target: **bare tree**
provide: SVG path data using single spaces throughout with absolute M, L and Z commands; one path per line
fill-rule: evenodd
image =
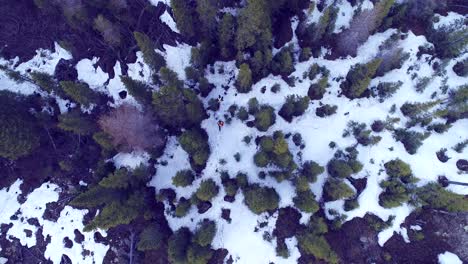
M 118 147 L 121 151 L 143 150 L 147 150 L 161 147 L 164 143 L 164 134 L 150 112 L 141 112 L 134 106 L 127 104 L 123 104 L 117 108 L 113 109 L 109 114 L 101 117 L 98 122 L 102 130 L 107 133 L 112 137 L 114 146 Z

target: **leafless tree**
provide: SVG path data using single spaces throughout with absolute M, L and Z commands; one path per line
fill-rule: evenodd
M 147 150 L 161 147 L 164 143 L 164 134 L 158 125 L 150 112 L 141 112 L 134 106 L 128 104 L 124 104 L 114 109 L 109 114 L 101 117 L 98 122 L 102 130 L 112 136 L 113 144 L 123 151 L 142 150 Z

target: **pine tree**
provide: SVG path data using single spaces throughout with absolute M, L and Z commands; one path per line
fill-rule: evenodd
M 297 192 L 296 196 L 293 199 L 294 205 L 300 210 L 307 213 L 314 213 L 318 211 L 319 209 L 319 205 L 315 199 L 315 195 L 309 190 L 304 190 L 306 191 Z
M 217 229 L 216 228 L 216 223 L 213 221 L 206 219 L 199 223 L 199 224 L 193 238 L 193 241 L 203 247 L 208 246 L 211 244 L 216 234 Z
M 240 12 L 238 20 L 238 27 L 236 37 L 236 44 L 237 50 L 242 51 L 252 47 L 256 50 L 264 50 L 271 45 L 272 34 L 271 33 L 271 27 L 270 10 L 266 0 L 247 0 L 247 6 L 243 8 Z
M 366 64 L 357 64 L 351 68 L 346 77 L 345 81 L 341 87 L 344 95 L 351 99 L 358 98 L 364 93 L 367 89 L 381 62 L 381 59 L 376 59 Z
M 27 155 L 36 149 L 40 145 L 39 130 L 37 126 L 37 122 L 29 112 L 24 98 L 8 91 L 0 91 L 0 156 L 14 160 Z
M 270 106 L 266 105 L 262 105 L 259 110 L 255 115 L 255 126 L 258 130 L 263 132 L 267 131 L 269 127 L 273 125 L 276 121 L 276 115 L 273 108 Z
M 190 3 L 189 1 L 183 0 L 171 0 L 171 6 L 177 26 L 177 27 L 182 34 L 190 38 L 196 37 L 199 32 L 199 27 L 200 23 L 195 9 Z
M 335 252 L 333 252 L 330 246 L 327 241 L 323 236 L 319 236 L 312 233 L 304 233 L 297 236 L 298 241 L 298 245 L 300 249 L 307 254 L 313 255 L 316 258 L 320 260 L 324 260 L 329 263 L 334 264 L 339 263 L 338 257 Z
M 161 67 L 165 67 L 166 63 L 164 57 L 161 55 L 155 52 L 155 47 L 153 43 L 149 37 L 145 34 L 141 32 L 134 32 L 133 34 L 139 48 L 143 54 L 143 58 L 144 62 L 150 66 L 155 72 L 159 71 Z
M 194 243 L 189 246 L 187 253 L 187 263 L 194 264 L 205 264 L 210 262 L 208 261 L 212 258 L 213 254 L 212 250 L 208 247 L 201 246 L 197 244 Z
M 241 93 L 247 93 L 251 91 L 252 81 L 252 73 L 248 64 L 244 63 L 240 65 L 239 72 L 236 82 L 236 87 L 238 92 Z
M 193 172 L 190 170 L 180 170 L 182 171 L 178 171 L 174 177 L 172 179 L 173 185 L 177 187 L 186 187 L 190 185 L 191 185 L 195 178 Z
M 289 46 L 282 49 L 274 56 L 271 68 L 274 74 L 278 74 L 283 76 L 287 76 L 293 72 L 294 71 L 294 67 L 292 53 L 292 48 L 293 47 Z
M 89 135 L 96 131 L 96 125 L 94 121 L 88 116 L 81 113 L 80 109 L 76 109 L 69 112 L 59 115 L 58 118 L 59 120 L 58 127 L 66 131 L 69 131 L 76 134 L 81 135 Z
M 190 130 L 185 130 L 182 134 L 178 139 L 179 143 L 180 143 L 182 148 L 189 154 L 191 162 L 192 167 L 195 171 L 199 171 L 201 169 L 205 166 L 209 156 L 210 152 L 210 148 L 207 141 L 207 135 L 205 131 L 201 129 L 192 129 Z
M 197 0 L 197 5 L 196 9 L 199 18 L 201 22 L 201 29 L 206 39 L 215 39 L 216 35 L 216 28 L 217 24 L 216 17 L 218 9 L 217 6 L 217 1 L 213 0 Z
M 63 90 L 67 96 L 68 96 L 74 101 L 86 107 L 88 107 L 92 104 L 97 104 L 99 100 L 99 96 L 96 92 L 89 88 L 89 86 L 85 83 L 78 83 L 71 81 L 61 81 L 60 84 Z
M 308 91 L 308 95 L 311 100 L 321 100 L 323 97 L 326 91 L 326 88 L 329 86 L 328 81 L 328 77 L 325 76 L 325 77 L 320 78 L 317 83 L 315 83 L 311 84 Z
M 137 244 L 137 249 L 141 251 L 144 251 L 155 250 L 159 249 L 164 242 L 165 238 L 166 238 L 159 225 L 160 224 L 152 224 L 152 225 L 145 227 L 139 236 L 139 241 Z
M 216 184 L 212 179 L 208 179 L 201 182 L 200 186 L 195 193 L 196 197 L 202 201 L 209 201 L 217 195 L 219 191 L 219 187 Z
M 307 109 L 309 105 L 310 100 L 309 97 L 305 96 L 304 97 L 300 97 L 296 95 L 290 95 L 286 97 L 286 100 L 279 112 L 278 114 L 286 120 L 286 121 L 291 122 L 293 117 L 297 117 L 302 115 Z
M 349 198 L 353 196 L 355 194 L 353 190 L 345 183 L 341 180 L 333 178 L 329 178 L 327 182 L 325 183 L 324 188 L 324 192 L 327 197 L 332 201 Z
M 99 185 L 105 188 L 116 189 L 125 189 L 129 187 L 129 178 L 128 172 L 126 168 L 122 168 L 117 170 L 113 173 L 102 179 L 99 183 Z
M 188 228 L 184 227 L 175 232 L 168 240 L 168 257 L 171 264 L 183 264 L 187 263 L 187 252 L 190 245 L 191 233 Z
M 145 83 L 137 80 L 135 80 L 128 76 L 120 76 L 120 78 L 125 87 L 131 96 L 132 96 L 140 103 L 144 105 L 151 105 L 152 100 L 152 96 L 151 87 Z
M 254 184 L 245 189 L 244 194 L 244 201 L 250 210 L 255 213 L 258 214 L 271 210 L 274 210 L 278 208 L 279 200 L 279 196 L 275 190 L 275 189 L 268 187 L 260 187 L 258 184 Z
M 47 92 L 50 93 L 54 92 L 56 94 L 62 97 L 64 94 L 54 77 L 46 73 L 35 71 L 34 71 L 30 73 L 30 74 L 32 81 L 42 89 Z
M 236 53 L 234 43 L 236 31 L 236 21 L 233 15 L 229 13 L 225 13 L 220 24 L 219 29 L 218 35 L 220 50 L 221 55 L 223 59 L 229 59 L 234 57 Z

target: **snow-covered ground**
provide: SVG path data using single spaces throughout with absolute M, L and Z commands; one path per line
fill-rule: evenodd
M 160 164 L 150 184 L 158 191 L 165 188 L 174 188 L 178 197 L 189 198 L 203 179 L 211 178 L 221 187 L 219 171 L 228 171 L 232 178 L 239 172 L 247 173 L 249 181 L 275 188 L 281 198 L 279 207 L 292 206 L 295 188 L 288 180 L 278 184 L 274 178 L 258 179 L 259 170 L 253 162 L 253 156 L 257 150 L 255 143 L 245 144 L 242 139 L 246 136 L 254 137 L 271 134 L 275 130 L 301 134 L 306 146 L 302 153 L 302 161 L 313 160 L 324 166 L 333 156 L 335 150 L 328 146 L 332 140 L 342 149 L 356 143 L 354 138 L 341 136 L 349 121 L 354 121 L 370 125 L 374 120 L 384 119 L 388 116 L 401 118 L 396 127 L 403 127 L 407 120 L 398 109 L 405 102 L 427 102 L 433 93 L 438 91 L 436 98 L 445 98 L 438 89 L 443 79 L 448 76 L 447 85 L 452 89 L 468 82 L 468 78 L 456 76 L 451 69 L 457 59 L 447 62 L 445 76 L 436 76 L 426 57 L 417 58 L 418 47 L 428 43 L 424 36 L 417 36 L 410 32 L 399 45 L 411 55 L 401 69 L 397 69 L 372 80 L 371 87 L 381 82 L 398 81 L 404 83 L 396 94 L 382 103 L 375 98 L 368 98 L 352 100 L 338 96 L 340 91 L 338 78 L 345 77 L 352 65 L 369 61 L 377 55 L 379 45 L 397 31 L 392 29 L 372 36 L 359 49 L 356 58 L 331 60 L 313 58 L 308 61 L 296 64 L 293 76 L 299 80 L 292 88 L 279 77 L 270 75 L 256 83 L 250 93 L 237 95 L 232 79 L 238 72 L 234 62 L 215 62 L 215 73 L 207 72 L 207 79 L 217 87 L 203 101 L 206 107 L 210 99 L 223 95 L 224 101 L 216 113 L 210 112 L 210 117 L 202 122 L 202 126 L 208 133 L 211 152 L 206 168 L 192 186 L 176 188 L 172 184 L 172 178 L 177 171 L 190 168 L 188 155 L 178 144 L 175 136 L 169 139 L 165 152 L 159 161 L 167 161 L 167 165 Z M 397 158 L 409 163 L 415 176 L 421 180 L 417 185 L 423 185 L 443 174 L 450 180 L 464 181 L 465 175 L 458 173 L 454 162 L 461 158 L 466 158 L 468 150 L 458 153 L 450 148 L 467 137 L 468 119 L 457 121 L 445 134 L 432 133 L 414 155 L 408 154 L 401 143 L 396 141 L 388 131 L 380 133 L 382 140 L 375 146 L 358 146 L 358 160 L 364 164 L 364 168 L 355 178 L 367 178 L 367 186 L 358 199 L 360 207 L 348 212 L 343 211 L 343 200 L 325 203 L 325 207 L 347 215 L 347 221 L 371 213 L 386 221 L 392 215 L 396 216 L 392 226 L 379 234 L 379 244 L 383 245 L 396 232 L 407 238 L 406 229 L 399 227 L 414 208 L 407 204 L 391 209 L 385 209 L 378 204 L 378 197 L 382 190 L 378 184 L 388 176 L 381 171 L 385 162 Z M 0 190 L 0 223 L 12 223 L 13 227 L 8 232 L 8 236 L 18 238 L 23 245 L 30 247 L 36 244 L 35 237 L 27 237 L 23 229 L 29 229 L 34 233 L 38 228 L 27 223 L 27 219 L 37 218 L 45 236 L 51 235 L 52 240 L 43 256 L 58 264 L 63 253 L 82 263 L 101 263 L 108 247 L 94 242 L 92 233 L 84 233 L 85 241 L 80 245 L 74 244 L 71 249 L 64 248 L 62 240 L 66 236 L 73 236 L 73 229 L 83 229 L 82 219 L 86 211 L 65 207 L 56 223 L 41 219 L 46 203 L 59 200 L 57 186 L 52 183 L 46 183 L 29 194 L 24 205 L 17 202 L 21 181 L 17 181 L 7 189 Z M 286 240 L 291 255 L 287 260 L 275 255 L 275 240 L 268 242 L 264 240 L 264 232 L 272 233 L 278 215 L 254 215 L 243 203 L 243 194 L 239 192 L 234 203 L 224 202 L 224 190 L 220 187 L 220 192 L 212 202 L 212 208 L 200 216 L 194 207 L 184 218 L 177 218 L 166 212 L 170 227 L 175 230 L 187 225 L 193 231 L 200 220 L 207 218 L 217 222 L 218 230 L 212 246 L 216 248 L 227 248 L 235 263 L 296 263 L 299 254 L 296 239 Z M 338 105 L 337 113 L 327 118 L 319 118 L 314 114 L 319 102 L 313 101 L 305 114 L 288 123 L 278 116 L 274 125 L 266 132 L 260 132 L 254 128 L 250 128 L 235 118 L 219 132 L 217 122 L 231 105 L 246 106 L 249 99 L 254 97 L 262 104 L 269 104 L 278 112 L 284 102 L 286 96 L 294 94 L 305 96 L 312 81 L 302 76 L 314 62 L 330 70 L 330 88 L 320 103 Z M 79 79 L 89 84 L 92 89 L 111 95 L 117 105 L 123 102 L 117 93 L 125 89 L 120 80 L 120 64 L 115 64 L 116 77 L 112 79 L 98 67 L 93 67 L 99 58 L 81 60 L 76 67 Z M 15 67 L 21 72 L 29 68 L 51 73 L 60 58 L 68 58 L 69 54 L 57 45 L 55 52 L 41 51 L 30 61 Z M 181 79 L 185 79 L 185 69 L 190 63 L 190 45 L 180 44 L 176 47 L 164 46 L 167 65 L 178 74 Z M 134 167 L 141 162 L 146 163 L 149 157 L 145 153 L 117 154 L 113 159 L 117 167 L 124 166 Z M 129 75 L 137 80 L 150 81 L 151 73 L 138 51 L 136 63 L 129 65 Z M 29 83 L 16 84 L 0 72 L 1 88 L 28 94 L 32 93 L 38 89 Z M 347 26 L 355 9 L 348 4 L 341 4 L 336 29 Z M 411 66 L 420 77 L 434 77 L 428 87 L 420 94 L 415 89 L 415 82 L 408 73 Z M 328 176 L 325 171 L 311 187 L 318 200 L 322 197 L 322 187 Z M 442 148 L 447 148 L 447 155 L 452 158 L 446 163 L 440 163 L 434 153 Z M 455 254 L 447 252 L 439 256 L 440 263 L 457 263 Z M 231 224 L 221 218 L 221 208 L 231 209 Z M 468 195 L 468 187 L 450 186 L 451 191 Z M 310 22 L 317 22 L 321 13 L 315 10 L 310 15 Z M 171 17 L 166 11 L 163 15 L 165 22 L 173 29 Z M 282 88 L 278 93 L 271 93 L 270 88 L 277 82 Z M 297 163 L 302 162 L 296 154 L 298 149 L 290 145 Z M 372 2 L 365 0 L 361 8 L 372 8 Z M 93 255 L 81 256 L 83 249 L 93 251 Z M 262 221 L 267 221 L 268 225 L 254 232 Z M 20 216 L 16 221 L 9 218 L 19 210 Z M 242 156 L 238 163 L 233 156 L 238 151 Z M 388 114 L 394 104 L 398 110 L 393 114 Z M 304 214 L 301 221 L 306 222 L 311 214 Z M 230 86 L 229 90 L 224 95 L 223 85 Z M 136 103 L 130 95 L 125 101 Z M 438 23 L 445 24 L 446 19 L 441 17 Z M 260 91 L 263 86 L 267 87 L 265 94 Z M 222 75 L 218 71 L 221 67 L 225 68 Z M 221 166 L 221 158 L 228 162 Z M 297 38 L 291 42 L 297 46 Z M 151 1 L 156 5 L 162 1 Z M 0 59 L 1 64 L 9 63 Z

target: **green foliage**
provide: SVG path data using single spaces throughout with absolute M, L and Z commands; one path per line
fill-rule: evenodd
M 271 210 L 274 210 L 278 208 L 279 200 L 279 196 L 275 190 L 275 189 L 268 187 L 261 187 L 257 184 L 254 184 L 247 187 L 244 191 L 244 201 L 250 210 L 255 213 L 258 214 Z
M 184 198 L 181 198 L 178 203 L 175 209 L 175 216 L 179 218 L 183 217 L 187 215 L 192 205 L 190 201 Z
M 345 200 L 344 206 L 344 210 L 346 211 L 350 211 L 355 209 L 358 208 L 359 208 L 359 203 L 357 199 L 352 199 L 350 200 Z
M 113 150 L 114 148 L 112 141 L 112 137 L 108 134 L 102 131 L 101 131 L 93 134 L 93 138 L 95 142 L 99 144 L 104 150 Z
M 237 112 L 237 117 L 242 121 L 246 121 L 248 119 L 249 115 L 249 114 L 245 107 L 240 107 L 238 113 Z
M 307 223 L 307 228 L 310 234 L 311 233 L 316 235 L 320 235 L 325 234 L 328 232 L 328 227 L 324 219 L 323 218 L 316 215 L 312 215 L 314 216 L 311 216 L 308 225 Z
M 233 15 L 229 13 L 224 13 L 223 17 L 219 26 L 219 30 L 218 35 L 221 56 L 223 59 L 227 59 L 231 58 L 235 56 L 235 48 L 234 44 L 236 31 L 236 21 Z
M 330 177 L 326 183 L 325 182 L 324 188 L 324 192 L 326 196 L 327 197 L 332 201 L 338 200 L 341 199 L 346 199 L 351 197 L 356 194 L 355 193 L 352 188 L 347 185 L 346 183 L 339 179 L 331 178 Z
M 321 166 L 317 163 L 313 161 L 307 161 L 305 162 L 304 162 L 301 173 L 305 176 L 310 183 L 312 183 L 316 181 L 317 180 L 317 176 L 323 173 L 324 171 L 324 167 Z
M 160 248 L 166 238 L 159 224 L 152 224 L 152 225 L 145 227 L 139 236 L 139 241 L 137 244 L 137 249 L 141 251 L 143 251 L 156 250 Z
M 422 113 L 424 113 L 428 111 L 439 103 L 439 101 L 431 101 L 433 102 L 421 103 L 409 103 L 407 102 L 403 104 L 400 108 L 401 111 L 403 115 L 411 118 L 415 118 L 419 116 Z
M 26 103 L 22 97 L 13 93 L 6 91 L 0 91 L 0 156 L 6 158 L 14 160 L 29 154 L 37 148 L 40 144 L 39 130 L 37 124 L 37 122 L 29 112 Z
M 271 106 L 265 105 L 261 105 L 257 113 L 255 115 L 255 126 L 258 130 L 263 132 L 267 131 L 269 127 L 273 125 L 276 121 L 276 115 L 273 108 Z
M 122 35 L 119 27 L 106 18 L 101 14 L 100 14 L 94 19 L 93 28 L 101 33 L 102 37 L 105 41 L 105 42 L 114 47 L 118 47 L 121 45 L 122 39 Z
M 99 96 L 96 92 L 89 88 L 89 86 L 85 83 L 78 83 L 71 81 L 61 81 L 60 84 L 63 90 L 67 96 L 68 96 L 74 101 L 86 107 L 88 107 L 92 104 L 97 104 L 99 100 Z
M 267 153 L 262 151 L 258 151 L 254 156 L 254 163 L 259 167 L 266 167 L 269 163 L 269 158 Z
M 327 165 L 327 170 L 330 175 L 337 178 L 346 178 L 353 174 L 353 171 L 346 161 L 337 159 L 332 159 Z
M 128 76 L 122 76 L 121 74 L 120 78 L 122 82 L 126 88 L 129 94 L 135 98 L 138 102 L 144 105 L 151 105 L 152 99 L 151 101 L 152 97 L 151 87 L 145 83 L 141 81 L 135 80 Z
M 375 74 L 377 69 L 383 60 L 380 59 L 375 59 L 366 64 L 357 64 L 353 66 L 347 74 L 345 82 L 342 83 L 341 87 L 344 95 L 351 99 L 358 98 L 366 91 L 371 81 Z
M 208 247 L 204 247 L 197 244 L 191 244 L 188 249 L 187 254 L 187 263 L 192 264 L 205 264 L 210 262 L 208 261 L 212 258 L 213 254 L 213 251 Z
M 99 185 L 97 185 L 90 188 L 85 192 L 81 193 L 70 202 L 70 205 L 82 208 L 82 207 L 91 208 L 97 207 L 104 204 L 112 202 L 113 200 L 117 200 L 120 196 L 117 190 L 109 190 Z
M 384 166 L 387 174 L 391 177 L 397 177 L 403 179 L 408 179 L 413 174 L 409 165 L 398 158 L 393 160 L 392 160 L 385 163 Z
M 238 18 L 238 27 L 236 35 L 236 46 L 239 51 L 243 51 L 249 48 L 253 47 L 254 50 L 263 50 L 271 44 L 272 35 L 271 32 L 271 23 L 268 2 L 265 0 L 248 0 L 246 6 L 240 10 Z
M 177 26 L 177 27 L 182 34 L 190 38 L 196 37 L 199 32 L 197 27 L 200 25 L 198 21 L 198 17 L 195 8 L 188 1 L 184 0 L 171 0 L 171 6 Z
M 113 173 L 102 179 L 99 183 L 99 185 L 105 188 L 112 189 L 125 189 L 129 187 L 129 182 L 128 177 L 129 177 L 127 169 L 125 167 L 117 170 Z
M 245 189 L 248 185 L 248 178 L 246 174 L 244 173 L 239 172 L 236 176 L 236 181 L 238 186 L 243 189 L 244 187 Z
M 468 199 L 466 196 L 457 194 L 445 189 L 436 183 L 430 183 L 426 185 L 417 189 L 416 192 L 416 196 L 418 197 L 418 201 L 424 206 L 435 209 L 441 210 L 445 210 L 449 212 L 464 212 L 468 211 Z
M 217 1 L 213 0 L 197 0 L 197 5 L 196 10 L 198 14 L 199 19 L 201 23 L 201 30 L 205 37 L 206 38 L 216 38 L 216 28 L 217 24 L 216 17 L 218 9 L 217 5 Z
M 75 109 L 71 111 L 58 116 L 59 124 L 58 122 L 58 127 L 66 131 L 69 131 L 76 134 L 81 135 L 89 135 L 97 130 L 96 123 L 92 120 L 90 116 L 83 114 L 79 109 Z
M 338 257 L 335 252 L 333 252 L 330 246 L 327 241 L 323 236 L 319 236 L 312 233 L 304 233 L 297 237 L 298 241 L 298 245 L 301 250 L 307 254 L 312 255 L 317 259 L 326 261 L 326 262 L 335 264 L 339 263 Z
M 155 52 L 155 47 L 153 43 L 149 37 L 145 34 L 141 32 L 134 32 L 133 34 L 139 48 L 143 54 L 143 58 L 144 62 L 150 66 L 154 71 L 158 72 L 161 68 L 161 67 L 165 67 L 166 63 L 164 57 L 161 55 Z
M 286 259 L 289 258 L 290 254 L 289 250 L 285 242 L 279 241 L 277 241 L 277 245 L 275 249 L 276 251 L 277 256 L 279 256 Z
M 199 47 L 192 47 L 191 52 L 191 62 L 192 66 L 199 70 L 203 73 L 203 71 L 207 65 L 211 62 L 214 54 L 213 53 L 216 47 L 214 47 L 212 43 L 207 41 L 202 41 Z M 201 1 L 205 1 L 207 0 L 203 0 Z
M 260 141 L 260 149 L 254 156 L 254 161 L 257 166 L 261 167 L 265 167 L 271 164 L 275 165 L 290 172 L 296 169 L 297 165 L 295 164 L 291 153 L 288 148 L 288 144 L 283 135 L 280 131 L 275 132 L 273 137 L 262 137 Z M 287 173 L 287 178 L 291 177 L 289 173 Z
M 398 141 L 402 142 L 407 152 L 412 155 L 416 153 L 418 148 L 422 145 L 422 141 L 428 136 L 418 132 L 402 129 L 396 129 L 394 132 L 394 138 Z
M 323 97 L 326 91 L 326 88 L 329 86 L 328 81 L 328 77 L 325 76 L 325 77 L 320 78 L 317 83 L 315 83 L 311 84 L 308 91 L 308 95 L 311 100 L 321 100 Z
M 273 58 L 272 64 L 271 65 L 271 69 L 274 74 L 278 74 L 283 76 L 287 76 L 293 72 L 294 70 L 294 63 L 292 53 L 292 48 L 293 47 L 289 46 L 281 49 Z
M 198 171 L 205 166 L 210 154 L 210 148 L 208 144 L 208 139 L 205 131 L 201 129 L 197 128 L 195 129 L 187 130 L 182 133 L 178 140 L 184 150 L 190 155 L 190 159 L 192 167 L 195 171 Z
M 168 258 L 171 264 L 183 264 L 187 263 L 187 252 L 190 245 L 191 233 L 188 228 L 184 227 L 174 232 L 170 237 L 168 241 Z
M 212 179 L 208 179 L 201 182 L 200 186 L 197 190 L 195 194 L 197 198 L 203 201 L 209 201 L 217 195 L 219 191 L 219 187 L 216 184 Z
M 212 242 L 216 234 L 216 223 L 213 221 L 206 219 L 199 223 L 199 224 L 193 238 L 193 241 L 203 247 L 209 246 Z
M 226 193 L 226 195 L 233 197 L 236 195 L 239 188 L 236 180 L 231 180 L 231 179 L 224 182 L 223 183 L 224 188 Z
M 445 58 L 454 58 L 466 52 L 466 47 L 468 44 L 468 28 L 463 26 L 465 22 L 464 19 L 459 19 L 450 25 L 445 25 L 438 28 L 430 30 L 428 38 L 430 42 L 434 44 L 436 52 L 440 57 Z
M 46 73 L 35 71 L 34 71 L 30 73 L 30 76 L 33 82 L 37 85 L 43 90 L 49 93 L 55 92 L 54 93 L 60 96 L 63 96 L 64 94 L 62 90 L 53 76 Z
M 315 195 L 309 190 L 305 190 L 307 191 L 298 192 L 294 198 L 293 199 L 294 205 L 300 210 L 307 213 L 314 213 L 318 211 L 319 209 L 319 205 L 315 199 Z
M 322 106 L 317 108 L 316 111 L 316 115 L 323 118 L 331 115 L 335 114 L 338 107 L 336 106 L 338 105 L 332 105 L 326 104 Z
M 252 98 L 250 98 L 248 102 L 248 110 L 249 114 L 255 115 L 259 110 L 259 104 L 258 100 L 254 97 Z
M 177 88 L 177 86 L 171 85 L 161 87 L 161 89 L 153 94 L 153 104 L 155 111 L 155 113 L 162 125 L 170 129 L 190 128 L 191 127 L 199 124 L 206 116 L 206 114 L 203 105 L 196 95 L 192 90 L 181 88 Z
M 302 97 L 295 95 L 291 95 L 286 97 L 286 101 L 285 102 L 281 108 L 278 114 L 286 120 L 286 121 L 291 122 L 293 117 L 297 117 L 302 115 L 307 109 L 309 105 L 310 99 L 306 96 Z
M 184 85 L 184 82 L 180 80 L 179 81 L 178 75 L 177 73 L 166 67 L 162 67 L 159 71 L 159 81 L 161 81 L 163 85 L 168 86 L 174 86 L 177 88 L 182 89 Z
M 294 181 L 297 193 L 298 192 L 302 192 L 310 190 L 309 181 L 307 177 L 302 175 L 296 177 Z
M 389 98 L 402 86 L 403 82 L 399 81 L 397 82 L 380 82 L 377 86 L 373 91 L 373 95 L 378 97 L 382 101 Z
M 309 60 L 312 56 L 312 52 L 310 48 L 308 47 L 304 47 L 306 48 L 302 48 L 299 56 L 299 62 L 303 62 Z
M 397 207 L 406 202 L 410 200 L 410 191 L 405 184 L 398 179 L 394 178 L 390 178 L 389 180 L 380 182 L 380 186 L 385 190 L 379 195 L 379 203 L 382 207 L 387 208 L 392 208 Z
M 247 93 L 251 91 L 252 83 L 252 73 L 248 64 L 244 63 L 240 65 L 239 69 L 239 73 L 236 82 L 236 87 L 238 92 L 241 93 Z
M 180 170 L 182 171 L 178 171 L 174 177 L 172 178 L 172 182 L 174 186 L 179 187 L 186 187 L 190 185 L 191 185 L 195 178 L 193 172 L 190 170 Z

